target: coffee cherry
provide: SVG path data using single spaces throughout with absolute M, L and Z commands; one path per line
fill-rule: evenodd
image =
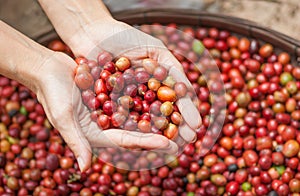
M 156 67 L 153 72 L 153 74 L 154 78 L 155 78 L 160 81 L 162 81 L 166 78 L 168 73 L 167 72 L 166 68 L 165 68 L 161 66 L 157 67 Z
M 167 101 L 163 103 L 160 107 L 160 111 L 162 115 L 167 116 L 171 115 L 173 111 L 173 104 L 171 102 Z
M 118 99 L 118 104 L 122 106 L 123 108 L 128 109 L 132 108 L 134 106 L 134 102 L 132 98 L 133 97 L 131 97 L 127 95 L 123 96 Z
M 161 130 L 163 130 L 167 128 L 168 124 L 168 120 L 164 117 L 157 117 L 153 119 L 153 120 L 155 127 Z
M 267 58 L 268 57 L 272 54 L 273 50 L 273 46 L 269 44 L 267 44 L 263 45 L 259 50 L 259 54 L 264 58 Z
M 115 127 L 119 127 L 124 124 L 126 120 L 126 116 L 123 114 L 119 112 L 114 112 L 111 117 L 111 124 Z
M 288 140 L 284 145 L 282 151 L 282 152 L 284 155 L 284 156 L 289 158 L 294 156 L 298 154 L 299 150 L 300 146 L 299 148 L 299 143 L 297 141 L 293 140 Z
M 112 55 L 109 53 L 105 51 L 102 52 L 98 55 L 97 60 L 99 66 L 104 66 L 105 64 L 105 63 L 113 61 L 112 60 Z
M 157 94 L 158 99 L 162 101 L 163 102 L 167 101 L 174 102 L 175 102 L 177 98 L 176 94 L 174 90 L 166 86 L 163 86 L 158 89 Z
M 230 195 L 237 195 L 237 194 L 239 190 L 239 184 L 237 182 L 233 181 L 229 182 L 226 186 L 226 192 Z
M 91 87 L 92 86 L 94 81 L 93 77 L 90 73 L 86 72 L 81 72 L 83 73 L 80 73 L 76 75 L 75 74 L 75 79 L 74 79 L 76 84 L 80 89 L 85 90 Z
M 94 91 L 97 95 L 101 93 L 107 93 L 107 90 L 106 85 L 103 79 L 99 79 L 95 81 L 94 87 Z
M 171 115 L 171 119 L 172 123 L 176 124 L 174 125 L 179 125 L 183 123 L 183 118 L 179 112 L 173 112 Z
M 163 132 L 164 136 L 165 136 L 169 139 L 173 140 L 177 138 L 178 134 L 178 130 L 177 126 L 171 123 L 170 122 L 168 126 Z
M 102 129 L 108 129 L 110 126 L 111 121 L 109 116 L 105 115 L 106 114 L 102 114 L 98 116 L 97 121 L 98 126 Z
M 148 82 L 148 88 L 153 91 L 157 91 L 161 85 L 161 84 L 158 80 L 154 78 L 150 78 Z
M 177 82 L 174 87 L 174 90 L 177 96 L 180 98 L 185 96 L 187 92 L 187 88 L 185 84 L 182 82 Z
M 120 57 L 115 63 L 115 65 L 118 70 L 123 72 L 124 71 L 130 67 L 130 62 L 128 58 L 124 57 Z
M 144 68 L 149 74 L 153 74 L 154 70 L 158 67 L 158 65 L 157 61 L 154 60 L 149 58 L 145 58 L 147 59 L 144 59 L 142 63 Z
M 137 71 L 139 72 L 135 73 L 135 80 L 139 83 L 147 83 L 149 81 L 150 77 L 149 73 L 145 71 Z
M 85 63 L 80 63 L 82 64 L 78 64 L 78 65 L 75 69 L 74 73 L 75 75 L 80 74 L 86 72 L 90 72 L 91 70 L 89 66 Z
M 138 123 L 138 128 L 141 132 L 145 133 L 149 133 L 151 130 L 151 123 L 147 120 L 140 120 Z

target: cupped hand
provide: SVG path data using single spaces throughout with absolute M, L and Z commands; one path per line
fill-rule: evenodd
M 120 56 L 124 56 L 129 58 L 134 66 L 142 66 L 141 61 L 146 58 L 150 58 L 155 60 L 162 66 L 163 66 L 169 70 L 169 74 L 172 75 L 175 80 L 183 82 L 193 91 L 190 83 L 184 73 L 181 65 L 168 49 L 164 45 L 161 41 L 126 24 L 112 19 L 108 21 L 99 21 L 83 27 L 78 33 L 71 37 L 67 42 L 76 56 L 84 56 L 90 59 L 96 59 L 99 52 L 104 50 L 112 53 L 114 57 Z M 192 142 L 196 139 L 195 129 L 199 128 L 202 122 L 199 112 L 189 96 L 178 99 L 176 103 L 185 121 L 179 128 L 179 136 L 176 142 L 179 146 Z
M 57 128 L 64 139 L 75 155 L 82 171 L 88 169 L 91 163 L 91 156 L 92 154 L 91 147 L 113 147 L 136 148 L 142 148 L 162 151 L 166 153 L 177 153 L 177 145 L 173 142 L 160 135 L 152 134 L 146 134 L 135 132 L 131 132 L 119 129 L 112 129 L 104 131 L 100 130 L 95 122 L 91 121 L 90 113 L 86 106 L 82 103 L 80 90 L 76 86 L 74 82 L 74 70 L 77 64 L 69 57 L 62 53 L 54 52 L 52 56 L 47 59 L 37 70 L 40 76 L 37 89 L 37 97 L 44 107 L 47 116 L 51 123 Z

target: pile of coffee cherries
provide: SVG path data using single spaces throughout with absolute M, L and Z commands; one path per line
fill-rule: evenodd
M 98 157 L 93 157 L 92 166 L 86 173 L 80 173 L 74 156 L 57 131 L 51 126 L 35 96 L 26 87 L 4 77 L 0 77 L 0 195 L 103 195 L 154 196 L 163 195 L 204 196 L 225 195 L 250 196 L 259 195 L 278 196 L 298 195 L 300 191 L 300 90 L 300 69 L 289 54 L 274 47 L 270 44 L 214 28 L 196 27 L 179 27 L 175 24 L 170 24 L 165 28 L 159 24 L 140 26 L 142 30 L 162 40 L 180 62 L 200 101 L 199 110 L 204 123 L 197 132 L 198 139 L 195 143 L 187 145 L 182 153 L 173 161 L 164 166 L 150 170 L 132 171 L 116 168 L 102 161 L 104 159 L 109 160 L 113 158 L 114 150 L 104 152 Z M 206 81 L 195 64 L 191 63 L 201 61 L 200 54 L 205 46 L 220 69 L 226 92 L 225 96 L 227 104 L 225 122 L 222 128 L 222 133 L 210 151 L 203 157 L 201 146 L 212 141 L 203 138 L 211 122 L 210 114 L 214 112 L 211 104 L 212 98 Z M 96 97 L 94 90 L 96 77 L 90 78 L 92 95 L 86 104 L 94 114 L 97 109 L 93 109 L 101 92 Z M 69 48 L 60 41 L 56 40 L 49 44 L 49 48 L 70 54 Z M 153 162 L 165 161 L 159 159 L 170 159 L 171 155 L 164 157 L 146 157 Z M 119 101 L 111 96 L 115 91 L 111 90 L 107 100 L 115 100 L 117 105 L 114 112 L 118 112 Z M 93 76 L 98 69 L 88 65 L 88 72 Z M 189 36 L 180 36 L 174 28 L 179 28 Z M 105 113 L 102 105 L 102 113 L 110 117 L 109 126 L 114 127 L 110 115 Z M 89 64 L 90 61 L 76 59 L 79 64 Z M 173 113 L 178 111 L 173 104 Z M 94 119 L 100 121 L 97 113 Z M 112 75 L 120 71 L 114 67 L 115 71 Z M 202 41 L 193 41 L 192 37 Z M 201 64 L 210 64 L 202 60 Z M 150 90 L 148 82 L 144 84 Z M 169 123 L 176 124 L 170 118 Z M 121 71 L 124 77 L 126 71 Z M 100 124 L 104 129 L 106 124 Z M 141 163 L 146 160 L 137 160 Z M 118 58 L 114 63 L 116 66 Z
M 98 55 L 97 61 L 88 60 L 82 57 L 75 59 L 78 64 L 75 70 L 75 75 L 74 79 L 76 84 L 82 91 L 82 100 L 91 112 L 91 117 L 98 125 L 100 129 L 120 128 L 132 131 L 139 131 L 145 133 L 155 133 L 162 134 L 169 139 L 175 140 L 178 135 L 178 126 L 183 123 L 183 119 L 175 103 L 178 98 L 184 97 L 187 93 L 187 86 L 182 82 L 176 82 L 168 73 L 167 69 L 159 65 L 155 60 L 148 58 L 142 60 L 141 65 L 132 66 L 130 60 L 125 57 L 121 57 L 113 61 L 112 55 L 107 52 L 103 52 Z

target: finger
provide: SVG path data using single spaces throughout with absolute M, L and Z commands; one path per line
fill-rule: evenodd
M 131 68 L 132 67 L 136 68 L 138 67 L 142 67 L 143 65 L 142 63 L 145 58 L 149 58 L 148 53 L 147 55 L 147 50 L 144 48 L 140 48 L 142 49 L 135 49 L 122 54 L 120 56 L 126 57 L 126 58 L 130 59 Z
M 202 120 L 198 110 L 197 109 L 191 99 L 187 96 L 181 98 L 176 101 L 176 104 L 186 123 L 194 130 L 200 127 L 202 123 Z
M 185 83 L 185 84 L 189 90 L 195 94 L 194 90 L 191 83 L 190 82 L 187 78 L 183 71 L 184 70 L 179 69 L 175 66 L 171 66 L 173 67 L 170 67 L 169 74 L 170 75 L 176 80 L 174 81 L 180 82 L 178 81 Z
M 194 130 L 189 127 L 185 122 L 184 124 L 180 125 L 179 130 L 179 134 L 183 140 L 185 140 L 187 143 L 194 142 L 196 138 L 196 134 Z
M 170 140 L 169 142 L 172 144 L 167 147 L 162 149 L 156 149 L 152 151 L 160 153 L 172 154 L 174 155 L 178 153 L 178 144 Z
M 200 114 L 198 110 L 191 99 L 191 98 L 186 95 L 186 96 L 178 100 L 177 103 L 176 103 L 184 119 L 187 123 L 192 129 L 196 129 L 199 128 L 202 122 Z M 169 71 L 169 73 L 176 81 L 180 81 L 185 83 L 190 90 L 191 91 L 195 94 L 193 88 L 191 84 L 182 71 L 181 71 L 175 67 L 171 67 Z M 194 118 L 189 118 L 192 116 Z
M 175 68 L 181 72 L 181 74 L 185 77 L 182 65 L 180 63 L 170 51 L 165 47 L 161 47 L 160 49 L 159 47 L 159 52 L 156 52 L 156 54 L 159 53 L 158 59 L 157 59 L 159 64 L 163 66 L 169 70 L 171 70 L 171 68 Z M 188 83 L 188 80 L 187 81 Z
M 176 144 L 180 147 L 184 146 L 187 142 L 179 135 L 179 137 L 177 137 L 177 139 L 175 141 Z
M 60 133 L 64 140 L 70 148 L 74 154 L 76 158 L 79 165 L 80 170 L 83 171 L 87 170 L 91 164 L 91 150 L 90 145 L 83 133 L 78 123 L 77 116 L 72 116 L 73 112 L 72 107 L 68 107 L 68 104 L 64 105 L 58 106 L 52 104 L 52 108 L 59 108 L 55 110 L 55 116 L 51 113 L 49 109 L 50 103 L 46 104 L 44 104 L 44 108 L 47 115 L 50 121 Z M 39 99 L 44 103 L 45 103 L 44 98 Z M 54 103 L 60 103 L 59 101 Z
M 60 129 L 60 133 L 64 139 L 67 144 L 75 155 L 76 158 L 79 165 L 79 167 L 82 172 L 87 170 L 90 167 L 91 163 L 91 150 L 90 145 L 86 138 L 83 134 L 80 128 L 77 124 L 78 123 L 66 123 L 67 121 L 62 121 L 67 124 L 69 126 L 64 126 L 64 127 Z
M 94 135 L 91 143 L 93 147 L 119 147 L 131 149 L 137 149 L 141 148 L 149 150 L 154 150 L 154 151 L 158 150 L 173 154 L 177 152 L 177 145 L 173 142 L 169 140 L 165 137 L 161 135 L 149 133 L 142 133 L 133 131 L 129 131 L 118 129 L 111 129 L 103 131 L 98 131 L 96 135 Z

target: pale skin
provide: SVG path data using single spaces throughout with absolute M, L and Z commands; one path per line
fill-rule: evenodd
M 62 136 L 77 158 L 81 171 L 87 170 L 91 164 L 91 147 L 106 147 L 119 146 L 127 148 L 137 148 L 156 149 L 168 153 L 176 153 L 178 149 L 178 143 L 188 143 L 195 139 L 195 131 L 201 124 L 201 117 L 189 98 L 185 97 L 176 102 L 182 113 L 186 123 L 180 127 L 179 138 L 176 143 L 160 135 L 140 133 L 117 129 L 101 131 L 90 118 L 89 112 L 82 102 L 79 89 L 75 86 L 73 78 L 76 65 L 75 61 L 63 53 L 51 51 L 37 43 L 0 21 L 0 74 L 24 84 L 33 91 L 44 108 L 47 116 L 53 126 L 59 130 Z M 141 59 L 148 57 L 155 59 L 169 69 L 169 73 L 177 80 L 188 82 L 182 71 L 180 64 L 165 48 L 160 41 L 139 31 L 128 25 L 113 19 L 103 3 L 99 0 L 64 0 L 55 2 L 48 0 L 39 0 L 40 4 L 48 16 L 62 40 L 70 47 L 75 56 L 86 56 L 90 58 L 96 58 L 96 52 L 107 49 L 98 47 L 106 40 L 115 35 L 122 39 L 124 34 L 128 37 L 137 37 L 142 49 L 130 51 L 125 55 L 137 64 Z M 119 50 L 120 43 L 116 40 L 109 47 L 114 48 L 113 53 Z M 192 120 L 187 117 L 189 115 L 194 116 Z M 159 46 L 155 50 L 150 46 Z M 126 46 L 127 42 L 121 43 Z M 188 108 L 186 111 L 181 108 Z

